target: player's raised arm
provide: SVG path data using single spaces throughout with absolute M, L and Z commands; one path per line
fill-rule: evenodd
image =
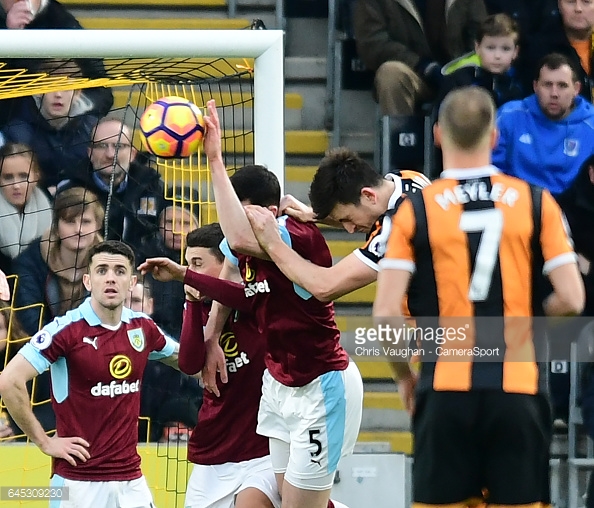
M 272 212 L 265 208 L 250 205 L 245 207 L 247 216 L 258 242 L 287 278 L 305 289 L 320 301 L 331 301 L 373 282 L 376 278 L 377 272 L 359 259 L 352 253 L 333 266 L 329 267 L 323 267 L 310 262 L 302 257 L 288 245 L 284 242 L 280 234 L 278 224 Z
M 221 129 L 214 99 L 207 102 L 208 116 L 203 117 L 207 125 L 207 130 L 204 140 L 204 152 L 208 158 L 215 199 L 217 214 L 224 234 L 232 249 L 245 254 L 260 256 L 265 255 L 251 229 L 241 202 L 237 196 L 227 173 L 223 159 L 221 145 Z
M 32 410 L 26 383 L 38 375 L 40 369 L 45 370 L 49 364 L 33 346 L 27 344 L 8 364 L 0 375 L 0 395 L 14 421 L 40 450 L 47 455 L 57 458 L 61 458 L 67 461 L 73 466 L 77 466 L 77 460 L 85 462 L 91 457 L 88 451 L 89 443 L 80 437 L 60 437 L 51 438 L 46 434 L 41 424 L 35 416 Z M 37 358 L 39 365 L 35 367 L 22 353 L 26 354 L 33 358 Z M 50 340 L 48 332 L 39 332 L 46 335 L 39 335 L 46 340 Z

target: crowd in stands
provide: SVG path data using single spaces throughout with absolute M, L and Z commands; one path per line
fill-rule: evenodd
M 0 101 L 0 270 L 9 277 L 16 312 L 3 302 L 0 307 L 0 357 L 3 365 L 14 356 L 25 340 L 55 318 L 76 307 L 89 295 L 82 281 L 89 249 L 104 239 L 122 240 L 132 246 L 139 262 L 149 256 L 167 256 L 177 261 L 183 259 L 184 234 L 200 226 L 197 211 L 179 206 L 174 200 L 196 198 L 191 189 L 172 188 L 165 192 L 163 180 L 155 169 L 148 166 L 132 144 L 133 131 L 113 109 L 113 91 L 105 87 L 85 88 L 64 86 L 62 90 Z M 198 381 L 167 366 L 151 362 L 145 373 L 141 415 L 150 419 L 152 426 L 140 425 L 140 440 L 160 441 L 169 435 L 165 424 L 173 422 L 193 428 L 202 396 Z M 184 302 L 184 285 L 176 281 L 163 283 L 146 279 L 140 282 L 130 296 L 129 304 L 133 310 L 151 315 L 162 329 L 179 340 Z M 0 1 L 0 29 L 82 29 L 80 23 L 56 0 Z M 104 63 L 98 59 L 11 59 L 5 62 L 5 69 L 25 69 L 32 73 L 41 73 L 67 81 L 105 76 Z M 50 377 L 47 371 L 30 387 L 35 414 L 47 431 L 55 429 L 55 417 L 49 403 L 50 395 Z M 8 428 L 0 421 L 0 437 L 22 434 L 13 422 Z M 171 433 L 168 439 L 184 439 L 182 433 Z
M 594 0 L 357 0 L 354 11 L 354 33 L 360 58 L 375 75 L 374 93 L 383 115 L 416 115 L 426 103 L 436 107 L 450 90 L 470 84 L 489 89 L 497 106 L 500 137 L 492 161 L 502 171 L 549 189 L 565 212 L 582 265 L 587 291 L 585 316 L 594 316 L 594 269 L 589 268 L 594 256 L 594 112 L 592 101 L 594 42 Z M 132 143 L 133 132 L 120 118 L 110 113 L 114 96 L 108 88 L 68 89 L 0 102 L 0 269 L 8 275 L 17 275 L 18 282 L 12 289 L 19 312 L 0 302 L 0 357 L 7 361 L 30 335 L 54 318 L 79 305 L 88 294 L 82 282 L 88 249 L 105 238 L 123 240 L 133 247 L 138 261 L 162 255 L 178 262 L 183 258 L 184 234 L 200 226 L 197 210 L 180 206 L 180 200 L 197 199 L 194 189 L 165 188 L 159 173 L 143 161 Z M 166 422 L 176 421 L 193 428 L 202 393 L 197 381 L 162 364 L 150 365 L 143 381 L 142 414 L 160 423 L 141 439 L 164 440 Z M 133 289 L 128 304 L 132 310 L 147 313 L 173 338 L 180 338 L 184 297 L 183 283 L 155 281 L 145 278 Z M 82 29 L 74 17 L 56 0 L 0 0 L 0 29 L 45 28 Z M 12 60 L 9 67 L 73 78 L 102 76 L 106 72 L 101 60 Z M 35 404 L 50 398 L 48 373 L 38 378 L 32 394 Z M 566 377 L 555 391 L 556 417 L 567 417 Z M 47 431 L 56 427 L 49 404 L 38 404 L 34 410 Z M 594 415 L 588 425 L 594 434 Z M 594 381 L 584 389 L 594 391 Z M 0 427 L 0 438 L 8 431 Z

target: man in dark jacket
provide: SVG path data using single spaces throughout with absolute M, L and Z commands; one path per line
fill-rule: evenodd
M 122 240 L 128 243 L 136 250 L 140 247 L 142 240 L 158 231 L 158 218 L 164 202 L 163 184 L 157 171 L 135 161 L 137 151 L 131 144 L 132 135 L 130 128 L 117 118 L 108 116 L 101 119 L 93 131 L 91 145 L 88 149 L 89 161 L 84 166 L 66 168 L 62 173 L 62 180 L 58 186 L 59 191 L 72 186 L 83 186 L 97 194 L 103 202 L 108 220 L 108 229 L 105 235 L 106 239 Z
M 486 16 L 486 11 L 483 0 L 386 0 L 358 0 L 354 16 L 354 27 L 358 53 L 366 67 L 375 72 L 375 87 L 382 115 L 412 115 L 419 103 L 433 98 L 441 83 L 441 67 L 450 60 L 473 50 L 475 31 Z

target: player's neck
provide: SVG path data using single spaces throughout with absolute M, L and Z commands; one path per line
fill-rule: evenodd
M 93 310 L 103 325 L 112 326 L 116 326 L 120 324 L 122 312 L 123 304 L 114 309 L 109 309 L 100 304 L 99 302 L 92 298 L 91 299 L 91 306 Z
M 467 152 L 461 151 L 453 151 L 448 153 L 444 152 L 443 155 L 443 170 L 452 169 L 461 169 L 483 167 L 491 164 L 491 153 L 487 149 L 482 151 Z
M 378 204 L 381 209 L 378 214 L 378 216 L 384 213 L 388 209 L 391 196 L 392 196 L 395 190 L 396 184 L 393 180 L 388 179 L 384 179 L 378 191 Z

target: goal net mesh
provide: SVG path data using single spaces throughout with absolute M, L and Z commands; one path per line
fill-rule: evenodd
M 73 66 L 92 68 L 98 61 L 64 60 L 50 73 L 33 71 L 15 66 L 15 62 L 0 63 L 0 104 L 22 100 L 26 97 L 39 97 L 54 91 L 75 90 L 89 91 L 104 86 L 113 92 L 113 106 L 108 114 L 123 120 L 132 130 L 132 144 L 138 151 L 137 159 L 142 159 L 142 163 L 157 170 L 163 183 L 164 200 L 177 206 L 172 209 L 187 208 L 198 218 L 200 226 L 216 221 L 216 212 L 206 159 L 201 151 L 186 159 L 162 159 L 151 156 L 143 145 L 139 125 L 140 116 L 149 104 L 164 96 L 177 96 L 186 98 L 203 110 L 210 99 L 215 99 L 223 131 L 222 145 L 225 164 L 229 171 L 253 162 L 254 144 L 253 120 L 254 102 L 253 59 L 162 58 L 101 59 L 99 77 L 89 78 L 76 77 L 68 70 Z M 157 506 L 182 507 L 187 479 L 191 470 L 186 460 L 186 443 L 183 436 L 176 440 L 174 431 L 167 440 L 140 446 L 143 463 L 143 472 L 147 477 Z M 48 485 L 50 459 L 41 454 L 34 445 L 25 446 L 27 438 L 16 428 L 15 434 L 0 438 L 0 475 L 3 479 L 2 484 L 15 486 Z M 0 305 L 0 369 L 13 357 L 35 331 L 22 326 L 20 317 L 35 309 L 37 329 L 54 317 L 47 301 L 24 301 L 16 297 L 19 291 L 19 274 L 8 272 L 8 277 L 12 286 L 11 301 Z M 49 390 L 38 388 L 39 377 L 29 386 L 32 406 L 36 414 L 51 412 Z M 105 208 L 106 217 L 100 231 L 104 237 L 109 236 L 108 226 L 114 189 L 112 180 Z M 150 442 L 156 424 L 141 416 L 140 427 L 146 429 L 143 439 Z M 0 432 L 4 423 L 11 423 L 4 405 L 0 400 Z M 15 498 L 7 503 L 7 507 L 31 504 L 31 500 Z M 173 219 L 173 233 L 188 234 L 188 229 L 177 230 L 177 222 Z M 45 428 L 52 435 L 56 430 Z M 183 188 L 191 192 L 178 192 Z

